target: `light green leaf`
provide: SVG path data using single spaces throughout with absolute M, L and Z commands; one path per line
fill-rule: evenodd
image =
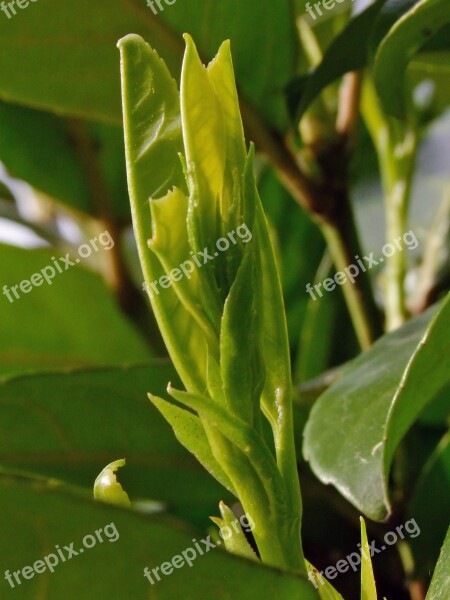
M 125 466 L 126 462 L 125 459 L 119 459 L 107 465 L 97 477 L 94 483 L 94 499 L 101 501 L 108 502 L 112 504 L 126 506 L 130 506 L 131 503 L 127 494 L 123 489 L 121 485 L 117 480 L 116 472 L 118 468 Z
M 227 163 L 225 176 L 228 177 L 227 188 L 233 190 L 233 169 L 235 169 L 235 165 L 244 165 L 246 158 L 246 150 L 244 138 L 244 134 L 239 105 L 239 101 L 236 89 L 235 76 L 231 53 L 230 42 L 226 41 L 221 45 L 217 54 L 209 65 L 207 70 L 208 76 L 218 98 L 224 121 L 226 137 L 226 149 Z
M 361 566 L 361 600 L 377 600 L 377 594 L 373 570 L 370 551 L 364 519 L 360 516 L 361 530 L 361 553 L 362 557 Z
M 433 577 L 431 584 L 426 597 L 426 600 L 447 600 L 448 596 L 448 591 L 450 588 L 450 572 L 449 568 L 450 558 L 450 527 L 447 532 L 447 533 Z
M 118 42 L 121 57 L 123 112 L 125 121 L 125 138 L 128 143 L 126 149 L 129 169 L 131 164 L 135 169 L 132 183 L 134 187 L 133 191 L 145 196 L 145 200 L 165 196 L 170 186 L 178 186 L 181 190 L 185 190 L 185 182 L 181 163 L 177 154 L 183 151 L 179 102 L 179 96 L 176 84 L 164 62 L 152 48 L 139 36 L 130 34 Z
M 308 577 L 311 582 L 316 589 L 318 593 L 321 600 L 344 600 L 342 596 L 322 574 L 310 563 L 306 561 L 308 569 Z
M 263 312 L 261 308 L 262 285 L 261 268 L 255 239 L 245 245 L 243 258 L 235 279 L 225 303 L 221 326 L 220 341 L 221 378 L 226 399 L 231 413 L 238 415 L 248 423 L 258 427 L 260 416 L 260 398 L 264 385 L 264 366 L 261 348 L 261 336 L 263 324 Z
M 225 547 L 230 553 L 247 558 L 251 560 L 259 561 L 259 560 L 249 543 L 244 533 L 239 520 L 231 509 L 225 504 L 225 503 L 220 502 L 219 507 L 222 518 L 211 517 L 211 520 L 220 528 L 221 536 L 224 541 Z
M 213 455 L 204 428 L 200 419 L 196 415 L 189 411 L 181 408 L 162 399 L 150 394 L 149 396 L 152 402 L 172 427 L 179 442 L 192 453 L 193 453 L 199 462 L 205 467 L 207 471 L 236 497 L 236 493 L 231 482 Z
M 206 398 L 185 392 L 178 391 L 171 387 L 167 390 L 173 398 L 199 413 L 210 424 L 216 428 L 235 446 L 246 456 L 263 483 L 267 488 L 267 492 L 270 500 L 278 504 L 283 495 L 279 492 L 284 487 L 278 471 L 275 460 L 263 439 L 252 427 L 248 425 L 240 418 L 229 414 L 222 407 L 214 405 L 211 401 Z
M 266 380 L 262 399 L 264 408 L 273 425 L 275 425 L 280 414 L 289 419 L 289 414 L 291 402 L 291 377 L 289 347 L 285 312 L 280 279 L 265 215 L 254 183 L 256 206 L 255 226 L 261 260 L 261 271 L 263 275 L 263 291 L 262 302 L 265 309 L 263 317 L 263 351 L 265 364 L 270 366 L 266 374 Z
M 207 68 L 202 64 L 193 40 L 186 35 L 186 50 L 182 66 L 180 96 L 184 144 L 186 155 L 186 176 L 189 187 L 189 204 L 187 227 L 190 246 L 196 254 L 207 248 L 213 248 L 219 236 L 218 227 L 224 182 L 226 153 L 226 135 L 225 124 L 218 96 L 209 78 Z M 202 305 L 218 332 L 222 310 L 222 304 L 216 274 L 220 268 L 216 262 L 208 262 L 199 273 L 201 283 Z
M 256 525 L 253 533 L 262 561 L 275 566 L 284 564 L 291 568 L 298 570 L 299 559 L 301 548 L 293 551 L 291 546 L 283 546 L 282 540 L 291 539 L 294 543 L 299 543 L 299 530 L 295 512 L 292 517 L 286 505 L 286 485 L 281 476 L 274 458 L 262 435 L 240 418 L 229 414 L 226 410 L 212 402 L 207 398 L 189 393 L 179 391 L 169 387 L 168 391 L 173 398 L 198 413 L 202 420 L 214 455 L 230 479 L 242 504 L 251 515 Z
M 206 337 L 211 341 L 215 337 L 214 325 L 202 309 L 199 271 L 193 260 L 186 230 L 186 223 L 188 208 L 188 200 L 180 189 L 174 188 L 164 198 L 152 200 L 150 204 L 153 234 L 149 246 L 159 259 L 166 273 L 173 273 L 170 279 L 174 290 L 184 307 L 196 321 Z M 151 289 L 152 293 L 164 293 L 164 288 L 160 287 L 155 290 Z
M 374 64 L 374 78 L 376 87 L 384 108 L 386 112 L 400 118 L 405 118 L 407 111 L 407 103 L 405 91 L 405 72 L 408 64 L 414 55 L 437 33 L 445 26 L 450 23 L 450 3 L 446 0 L 420 0 L 411 9 L 400 17 L 383 40 L 376 53 Z
M 123 106 L 127 161 L 128 181 L 134 227 L 142 267 L 147 288 L 151 294 L 152 306 L 160 328 L 165 334 L 165 341 L 176 368 L 186 385 L 201 392 L 206 386 L 206 350 L 202 331 L 194 318 L 190 318 L 178 296 L 172 288 L 164 289 L 159 293 L 152 292 L 152 284 L 166 274 L 156 255 L 147 247 L 153 233 L 150 215 L 150 198 L 164 197 L 174 184 L 183 190 L 185 186 L 183 171 L 177 153 L 183 150 L 180 125 L 179 97 L 176 85 L 164 63 L 143 39 L 135 35 L 130 35 L 120 41 Z
M 304 454 L 317 476 L 325 483 L 333 483 L 341 493 L 361 511 L 374 520 L 383 520 L 392 510 L 388 490 L 389 468 L 398 444 L 424 408 L 449 381 L 450 373 L 446 358 L 450 349 L 450 296 L 443 303 L 408 323 L 400 329 L 382 338 L 368 351 L 350 363 L 336 383 L 329 388 L 314 405 L 305 430 Z M 436 362 L 437 355 L 443 359 Z

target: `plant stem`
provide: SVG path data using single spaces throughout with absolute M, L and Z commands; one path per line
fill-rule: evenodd
M 414 126 L 405 125 L 390 118 L 382 113 L 373 84 L 367 76 L 364 87 L 363 100 L 363 108 L 364 116 L 378 155 L 385 198 L 386 230 L 386 242 L 392 244 L 401 239 L 407 229 L 408 213 L 415 164 L 417 155 L 418 141 L 417 132 Z M 406 273 L 406 255 L 404 251 L 397 249 L 392 255 L 386 257 L 385 285 L 386 327 L 387 331 L 391 331 L 402 325 L 407 317 L 406 299 L 404 286 Z
M 353 72 L 345 75 L 341 86 L 340 93 L 338 113 L 336 121 L 336 131 L 342 137 L 347 140 L 349 148 L 353 145 L 355 141 L 358 123 L 362 84 L 362 77 L 360 73 Z
M 108 285 L 116 292 L 121 305 L 126 305 L 129 283 L 126 269 L 123 263 L 120 248 L 120 231 L 116 221 L 111 212 L 111 207 L 109 197 L 98 162 L 97 149 L 85 123 L 76 119 L 71 119 L 69 122 L 71 135 L 85 172 L 90 192 L 92 207 L 96 217 L 100 220 L 101 226 L 106 228 L 114 239 L 114 244 L 107 256 L 107 262 L 104 271 L 104 277 Z
M 381 333 L 380 315 L 374 301 L 369 278 L 361 272 L 353 284 L 348 280 L 342 289 L 361 348 L 368 349 Z M 353 253 L 359 249 L 358 236 L 348 198 L 344 197 L 339 216 L 341 220 L 340 225 L 324 223 L 321 228 L 328 245 L 334 263 L 338 271 L 343 272 L 346 267 L 355 263 L 355 256 L 361 256 Z
M 388 243 L 393 243 L 404 235 L 407 228 L 407 219 L 417 148 L 417 136 L 413 130 L 407 130 L 402 141 L 395 146 L 393 154 L 388 154 L 387 159 L 393 164 L 387 173 L 392 174 L 386 184 L 386 235 Z M 406 273 L 406 253 L 398 251 L 386 260 L 386 329 L 390 331 L 402 325 L 407 316 L 406 301 L 404 285 Z

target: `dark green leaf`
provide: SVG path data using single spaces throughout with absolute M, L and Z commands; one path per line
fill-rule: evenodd
M 17 17 L 8 20 L 2 12 L 0 22 L 0 97 L 7 101 L 87 118 L 121 122 L 120 83 L 114 44 L 120 38 L 130 33 L 136 33 L 145 37 L 165 60 L 174 74 L 178 73 L 183 50 L 181 35 L 188 30 L 195 37 L 205 59 L 209 59 L 223 40 L 228 38 L 232 41 L 238 81 L 245 96 L 273 123 L 282 126 L 287 122 L 281 90 L 294 73 L 295 32 L 289 0 L 250 0 L 246 2 L 206 0 L 179 1 L 155 15 L 145 0 L 97 0 L 94 4 L 88 0 L 67 0 L 62 4 L 56 0 L 40 0 L 37 5 L 32 4 Z M 258 51 L 258 61 L 253 59 Z
M 62 119 L 50 114 L 0 102 L 0 158 L 12 176 L 22 179 L 39 190 L 81 211 L 90 212 L 89 192 L 83 170 L 71 141 L 67 123 Z
M 171 511 L 203 522 L 224 495 L 229 496 L 177 442 L 171 429 L 147 399 L 149 389 L 164 397 L 168 381 L 178 382 L 174 369 L 166 362 L 156 361 L 140 366 L 78 370 L 70 372 L 18 377 L 0 384 L 0 414 L 1 464 L 12 469 L 36 473 L 63 480 L 92 489 L 96 476 L 109 462 L 124 457 L 128 465 L 121 470 L 120 479 L 132 502 L 141 498 L 157 500 L 167 504 Z
M 450 498 L 450 434 L 446 434 L 443 438 L 427 462 L 421 474 L 408 507 L 407 514 L 409 518 L 414 518 L 420 527 L 420 535 L 409 540 L 415 561 L 416 576 L 421 579 L 427 580 L 438 558 L 441 543 L 445 536 L 449 523 L 448 499 Z
M 195 557 L 190 568 L 187 563 L 164 576 L 160 568 L 157 572 L 160 581 L 153 575 L 153 587 L 144 574 L 144 568 L 151 570 L 179 555 L 189 548 L 195 548 L 193 538 L 206 550 L 206 543 L 201 544 L 202 533 L 190 530 L 178 522 L 166 517 L 136 514 L 132 511 L 95 502 L 73 491 L 69 491 L 53 482 L 37 481 L 4 475 L 0 479 L 0 508 L 2 516 L 2 535 L 0 539 L 0 572 L 20 570 L 53 553 L 58 558 L 56 544 L 67 559 L 54 566 L 54 572 L 35 573 L 29 581 L 20 574 L 21 584 L 12 589 L 6 581 L 2 580 L 2 597 L 23 600 L 42 598 L 49 600 L 77 600 L 82 597 L 99 599 L 146 600 L 151 597 L 160 600 L 172 600 L 182 595 L 183 600 L 197 600 L 200 592 L 203 600 L 227 600 L 234 598 L 244 600 L 259 600 L 263 598 L 315 600 L 317 595 L 310 583 L 304 579 L 266 567 L 257 562 L 235 556 L 215 548 Z M 82 548 L 85 553 L 69 557 L 69 551 L 63 547 L 72 544 L 76 552 Z M 97 531 L 101 528 L 99 535 L 103 542 L 98 542 Z
M 397 445 L 425 407 L 440 390 L 449 383 L 450 371 L 446 358 L 450 350 L 450 296 L 441 306 L 435 307 L 398 330 L 380 339 L 373 347 L 350 364 L 336 383 L 327 390 L 314 406 L 305 430 L 304 453 L 316 475 L 325 483 L 333 483 L 344 496 L 366 515 L 380 521 L 392 512 L 388 489 L 389 469 Z
M 437 564 L 429 590 L 426 597 L 426 600 L 448 600 L 448 592 L 450 588 L 450 571 L 448 567 L 450 560 L 450 527 L 447 532 L 446 538 L 440 554 L 439 560 Z
M 53 366 L 107 364 L 148 359 L 151 354 L 144 341 L 119 310 L 112 296 L 98 276 L 83 269 L 82 264 L 76 264 L 67 270 L 64 262 L 58 260 L 62 273 L 58 272 L 52 259 L 53 253 L 47 250 L 25 250 L 0 244 L 0 279 L 4 294 L 0 296 L 1 313 L 0 326 L 0 376 L 27 370 L 35 370 Z M 33 274 L 41 274 L 39 287 L 32 287 L 30 280 Z M 19 286 L 25 279 L 29 284 L 22 286 L 29 292 L 24 294 Z M 42 277 L 42 269 L 46 269 L 50 285 Z M 98 243 L 99 253 L 108 251 Z M 55 275 L 52 279 L 50 267 Z M 77 259 L 73 255 L 72 263 Z

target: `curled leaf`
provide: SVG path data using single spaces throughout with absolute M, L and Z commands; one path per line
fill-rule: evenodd
M 121 485 L 118 481 L 115 473 L 118 469 L 126 464 L 125 459 L 120 459 L 107 465 L 101 472 L 96 479 L 94 485 L 94 499 L 123 506 L 130 506 L 131 503 L 127 494 L 123 489 Z

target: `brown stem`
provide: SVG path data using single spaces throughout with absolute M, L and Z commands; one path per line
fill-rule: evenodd
M 282 183 L 301 207 L 307 211 L 320 228 L 329 246 L 333 260 L 338 270 L 342 271 L 348 266 L 355 263 L 355 256 L 362 255 L 347 186 L 348 136 L 353 129 L 342 129 L 343 137 L 325 145 L 318 144 L 310 148 L 323 175 L 322 180 L 317 182 L 303 172 L 295 157 L 279 134 L 268 129 L 258 116 L 245 102 L 241 102 L 241 108 L 248 137 L 254 141 L 258 149 L 268 156 Z M 366 349 L 382 334 L 382 324 L 381 317 L 375 303 L 368 274 L 362 271 L 353 283 L 348 282 L 342 287 L 361 348 Z M 353 121 L 348 113 L 346 120 L 346 128 Z
M 111 213 L 111 208 L 108 191 L 105 186 L 98 159 L 95 143 L 87 128 L 86 123 L 73 118 L 69 122 L 70 133 L 86 175 L 94 212 L 101 224 L 110 234 L 115 244 L 107 254 L 105 254 L 106 264 L 104 276 L 109 287 L 113 289 L 117 296 L 120 304 L 127 312 L 131 308 L 130 304 L 134 296 L 132 284 L 122 258 L 121 247 L 121 233 L 117 221 Z
M 347 148 L 353 147 L 357 131 L 359 116 L 359 109 L 362 85 L 362 77 L 360 73 L 353 72 L 345 75 L 340 90 L 339 105 L 336 123 L 336 130 L 339 135 L 347 141 Z
M 409 589 L 411 600 L 425 600 L 426 596 L 426 589 L 424 583 L 421 581 L 416 580 L 409 583 Z
M 149 331 L 149 338 L 153 349 L 160 355 L 166 355 L 166 350 L 154 318 L 147 319 L 148 312 L 145 308 L 144 297 L 136 288 L 130 277 L 123 259 L 121 237 L 121 228 L 111 210 L 111 204 L 98 159 L 98 150 L 85 122 L 75 119 L 69 119 L 69 130 L 74 144 L 85 172 L 91 197 L 94 213 L 100 222 L 102 227 L 108 231 L 114 241 L 114 245 L 105 256 L 106 264 L 103 275 L 108 286 L 113 290 L 122 309 L 138 326 L 143 331 Z M 145 315 L 144 319 L 140 315 Z

